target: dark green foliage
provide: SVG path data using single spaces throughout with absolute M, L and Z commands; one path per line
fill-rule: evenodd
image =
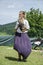
M 6 25 L 0 25 L 0 32 L 5 32 L 10 35 L 13 35 L 15 30 L 15 28 L 14 30 L 16 22 L 12 22 L 14 23 L 4 24 Z
M 29 22 L 30 26 L 30 29 L 28 33 L 30 37 L 36 37 L 34 36 L 39 37 L 43 37 L 43 15 L 41 11 L 38 10 L 40 9 L 36 9 L 36 10 L 32 8 L 31 7 L 30 11 L 27 12 L 27 16 L 26 17 Z

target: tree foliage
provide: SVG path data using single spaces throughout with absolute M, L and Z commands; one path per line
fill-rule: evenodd
M 36 37 L 34 36 L 39 37 L 43 37 L 43 15 L 41 11 L 38 10 L 40 9 L 36 9 L 36 10 L 32 8 L 31 8 L 29 12 L 28 10 L 26 17 L 30 25 L 30 29 L 28 33 L 30 37 Z

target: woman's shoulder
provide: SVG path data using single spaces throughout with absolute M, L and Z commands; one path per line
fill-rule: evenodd
M 16 24 L 19 24 L 18 20 L 17 22 L 16 20 Z
M 28 23 L 28 20 L 26 19 L 23 21 L 26 23 Z

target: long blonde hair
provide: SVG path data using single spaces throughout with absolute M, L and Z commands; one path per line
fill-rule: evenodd
M 26 12 L 24 11 L 19 11 L 22 12 L 23 16 L 24 15 L 23 17 L 25 20 L 26 16 Z
M 22 12 L 24 20 L 25 18 L 26 20 L 26 12 L 24 11 L 19 11 Z M 21 20 L 19 19 L 18 19 L 19 22 L 23 22 L 22 18 Z

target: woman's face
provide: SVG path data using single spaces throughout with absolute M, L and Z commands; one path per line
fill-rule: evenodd
M 19 19 L 22 19 L 24 15 L 23 14 L 22 12 L 19 12 Z

